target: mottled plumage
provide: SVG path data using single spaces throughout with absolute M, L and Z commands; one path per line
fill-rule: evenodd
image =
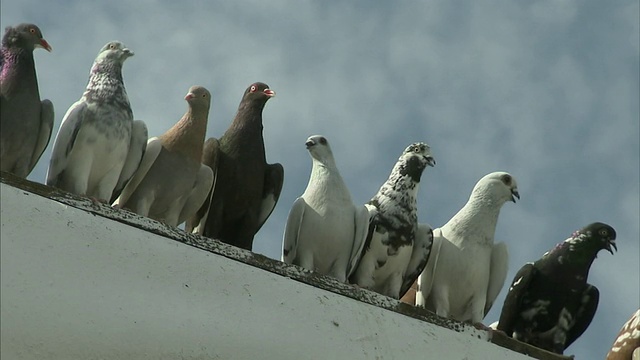
M 521 268 L 515 276 L 504 303 L 497 328 L 516 339 L 553 352 L 560 354 L 584 332 L 591 322 L 596 311 L 599 299 L 599 292 L 596 287 L 587 283 L 588 274 L 593 261 L 600 250 L 605 249 L 613 254 L 612 248 L 617 248 L 615 243 L 616 233 L 611 226 L 596 222 L 574 233 L 566 240 L 555 247 L 534 263 L 528 263 Z
M 622 327 L 612 346 L 612 347 L 607 355 L 606 360 L 640 360 L 640 309 L 638 309 Z
M 33 169 L 47 146 L 50 140 L 54 119 L 54 111 L 52 102 L 46 99 L 41 101 L 40 97 L 33 53 L 35 48 L 43 48 L 50 52 L 52 48 L 43 37 L 39 28 L 32 24 L 21 24 L 14 27 L 7 27 L 2 42 L 0 62 L 0 170 L 10 172 L 25 179 Z
M 367 234 L 369 222 L 368 211 L 364 206 L 356 207 L 353 203 L 350 193 L 338 170 L 329 144 L 326 138 L 319 134 L 308 138 L 305 144 L 312 158 L 312 169 L 307 187 L 302 196 L 296 199 L 289 214 L 284 232 L 282 261 L 298 265 L 334 277 L 343 282 L 351 275 L 361 253 Z
M 469 321 L 478 325 L 490 309 L 504 283 L 508 268 L 508 253 L 505 243 L 494 243 L 495 231 L 500 210 L 506 201 L 515 201 L 514 196 L 519 198 L 516 181 L 510 174 L 503 172 L 494 172 L 485 176 L 476 183 L 467 203 L 443 226 L 434 230 L 434 241 L 432 254 L 423 272 L 418 279 L 418 290 L 416 296 L 416 305 L 424 307 L 440 316 L 452 318 L 461 321 Z
M 122 65 L 133 53 L 120 42 L 113 41 L 106 44 L 100 51 L 92 67 L 88 84 L 82 97 L 68 109 L 55 140 L 53 151 L 47 175 L 47 185 L 54 186 L 76 194 L 83 195 L 102 201 L 112 202 L 136 170 L 143 155 L 147 138 L 147 127 L 142 121 L 133 121 L 133 115 L 125 89 L 122 74 Z
M 414 143 L 407 147 L 396 163 L 388 179 L 381 187 L 377 194 L 365 205 L 369 211 L 370 217 L 369 230 L 361 258 L 354 273 L 350 278 L 350 282 L 379 293 L 398 299 L 403 296 L 423 269 L 429 256 L 433 239 L 433 232 L 428 225 L 417 225 L 417 193 L 423 171 L 428 166 L 433 166 L 435 162 L 428 145 L 424 143 Z
M 254 83 L 246 89 L 233 122 L 220 139 L 211 138 L 205 143 L 202 162 L 212 168 L 214 175 L 214 184 L 208 199 L 200 210 L 187 223 L 186 229 L 251 251 L 254 237 L 274 209 L 282 188 L 284 173 L 283 167 L 279 163 L 267 164 L 264 146 L 263 134 L 262 113 L 266 102 L 276 94 L 265 83 Z
M 146 149 L 138 170 L 124 188 L 119 198 L 114 202 L 114 206 L 126 208 L 141 215 L 162 221 L 171 226 L 177 226 L 193 215 L 202 206 L 212 186 L 213 176 L 212 169 L 201 163 L 202 149 L 207 127 L 211 96 L 208 90 L 200 86 L 192 86 L 185 98 L 189 106 L 188 110 L 174 126 L 161 136 L 149 139 Z

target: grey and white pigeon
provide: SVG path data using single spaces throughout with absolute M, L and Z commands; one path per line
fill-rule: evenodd
M 426 143 L 413 143 L 406 148 L 396 163 L 387 181 L 383 184 L 378 192 L 366 205 L 370 216 L 368 233 L 361 257 L 354 273 L 349 279 L 351 283 L 393 298 L 398 299 L 404 295 L 421 272 L 428 260 L 433 240 L 433 233 L 431 227 L 425 224 L 417 225 L 417 194 L 423 172 L 426 167 L 435 165 L 430 148 Z
M 613 254 L 612 248 L 618 249 L 615 242 L 616 232 L 612 227 L 606 224 L 595 222 L 572 234 L 569 238 L 552 249 L 535 262 L 525 264 L 515 276 L 504 302 L 497 329 L 516 339 L 547 350 L 560 354 L 584 332 L 591 322 L 596 311 L 599 299 L 599 292 L 596 287 L 587 283 L 588 274 L 593 261 L 600 250 L 605 249 Z
M 40 97 L 33 54 L 34 48 L 42 48 L 50 52 L 52 48 L 43 37 L 39 28 L 32 24 L 21 24 L 14 27 L 7 27 L 2 42 L 0 62 L 0 170 L 10 172 L 25 179 L 33 169 L 47 146 L 50 140 L 54 119 L 54 111 L 52 102 L 46 99 L 41 101 Z
M 284 169 L 280 163 L 267 164 L 263 138 L 262 113 L 266 102 L 276 94 L 268 85 L 258 82 L 249 86 L 244 93 L 236 115 L 231 125 L 220 139 L 211 138 L 205 143 L 202 162 L 211 167 L 214 174 L 214 184 L 209 198 L 195 216 L 187 222 L 186 230 L 219 240 L 251 251 L 254 237 L 270 215 L 278 200 L 283 185 Z
M 622 327 L 611 348 L 605 360 L 640 360 L 640 309 L 638 309 Z
M 209 167 L 201 163 L 203 144 L 206 132 L 211 98 L 211 94 L 206 88 L 199 86 L 192 86 L 185 97 L 189 107 L 187 111 L 175 125 L 161 136 L 149 139 L 140 166 L 114 203 L 116 207 L 127 208 L 138 214 L 158 220 L 175 227 L 194 215 L 204 202 L 210 191 L 213 181 L 213 172 Z
M 479 325 L 490 309 L 503 286 L 508 270 L 508 252 L 505 243 L 494 243 L 495 231 L 500 211 L 504 203 L 519 197 L 516 180 L 507 172 L 493 172 L 480 179 L 472 190 L 469 200 L 445 225 L 434 230 L 434 243 L 431 257 L 418 281 L 418 290 L 416 296 L 416 305 L 423 307 L 441 316 L 469 322 Z
M 320 135 L 315 135 L 308 138 L 305 144 L 312 158 L 312 166 L 310 178 L 306 189 L 302 195 L 296 199 L 290 211 L 284 232 L 282 262 L 298 265 L 310 270 L 335 277 L 340 281 L 345 282 L 354 270 L 362 250 L 369 227 L 369 211 L 363 206 L 358 207 L 354 205 L 350 193 L 337 168 L 331 148 L 326 138 Z
M 134 121 L 132 112 L 122 77 L 122 67 L 125 60 L 134 54 L 120 42 L 113 41 L 106 44 L 100 51 L 92 66 L 87 87 L 81 99 L 70 107 L 64 117 L 56 138 L 47 174 L 47 184 L 76 194 L 83 195 L 102 202 L 112 202 L 136 170 L 140 162 L 146 146 L 147 138 L 147 127 L 142 121 Z

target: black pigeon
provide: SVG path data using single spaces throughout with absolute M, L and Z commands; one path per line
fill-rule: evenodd
M 14 27 L 7 27 L 2 42 L 0 62 L 0 118 L 1 122 L 0 141 L 0 170 L 10 172 L 25 179 L 33 169 L 50 141 L 54 119 L 54 111 L 52 101 L 40 99 L 33 52 L 35 48 L 43 48 L 50 52 L 52 48 L 43 37 L 39 28 L 32 24 L 21 24 Z
M 516 339 L 547 350 L 560 354 L 586 330 L 592 320 L 597 308 L 599 297 L 599 292 L 596 287 L 587 283 L 588 271 L 599 250 L 605 249 L 613 254 L 612 248 L 617 249 L 615 241 L 616 235 L 615 230 L 609 225 L 597 222 L 591 224 L 576 232 L 569 238 L 555 247 L 534 263 L 527 263 L 517 273 L 506 297 L 497 328 Z
M 283 185 L 284 169 L 280 163 L 267 164 L 266 160 L 263 137 L 262 113 L 266 102 L 276 94 L 268 85 L 258 82 L 249 86 L 244 93 L 236 115 L 231 125 L 220 139 L 211 138 L 206 141 L 203 151 L 203 163 L 212 168 L 214 175 L 214 182 L 209 198 L 195 216 L 187 222 L 186 231 L 198 233 L 248 250 L 252 249 L 253 239 L 273 210 L 278 200 Z

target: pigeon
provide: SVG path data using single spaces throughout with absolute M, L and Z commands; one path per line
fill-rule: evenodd
M 363 248 L 369 225 L 369 214 L 366 206 L 356 207 L 352 200 L 348 189 L 341 176 L 335 163 L 331 148 L 326 138 L 320 135 L 315 135 L 308 138 L 305 144 L 312 158 L 312 169 L 308 185 L 304 193 L 296 199 L 290 211 L 284 232 L 282 262 L 298 265 L 310 270 L 334 277 L 344 283 L 352 273 Z
M 622 327 L 616 339 L 605 360 L 640 360 L 640 309 L 638 309 Z
M 72 105 L 65 115 L 55 140 L 52 155 L 47 173 L 46 184 L 80 195 L 85 195 L 96 201 L 112 203 L 139 165 L 146 147 L 147 137 L 147 127 L 141 120 L 134 121 L 132 112 L 122 79 L 122 64 L 134 54 L 120 42 L 113 41 L 106 44 L 100 51 L 92 66 L 87 87 L 81 99 Z
M 46 99 L 41 101 L 40 97 L 33 55 L 34 48 L 42 48 L 50 52 L 52 48 L 43 37 L 39 28 L 32 24 L 21 24 L 14 27 L 7 27 L 2 42 L 0 65 L 0 119 L 1 123 L 0 140 L 0 170 L 10 172 L 20 177 L 25 178 L 30 174 L 50 141 L 54 119 L 54 110 L 52 102 Z
M 430 226 L 425 224 L 417 224 L 417 193 L 422 174 L 426 167 L 435 165 L 430 148 L 426 143 L 413 143 L 406 148 L 396 163 L 388 179 L 381 187 L 377 194 L 365 205 L 369 212 L 369 228 L 360 260 L 349 281 L 356 285 L 399 300 L 404 295 L 421 272 L 428 260 L 433 240 L 433 232 Z
M 140 166 L 113 205 L 130 209 L 134 212 L 163 222 L 170 226 L 176 227 L 194 214 L 201 207 L 210 191 L 213 181 L 213 172 L 209 167 L 201 163 L 203 144 L 206 132 L 211 96 L 210 92 L 202 86 L 192 86 L 185 97 L 189 107 L 187 111 L 179 121 L 163 135 L 149 139 Z
M 612 248 L 618 250 L 615 242 L 616 232 L 612 227 L 603 223 L 595 222 L 574 233 L 566 240 L 558 245 L 535 262 L 526 264 L 517 272 L 507 294 L 498 323 L 497 329 L 516 339 L 555 353 L 560 354 L 586 330 L 595 315 L 600 294 L 596 287 L 587 283 L 588 271 L 599 250 L 605 249 L 613 254 Z
M 268 85 L 258 82 L 249 86 L 244 93 L 236 115 L 231 125 L 219 140 L 214 138 L 208 139 L 204 146 L 202 162 L 212 168 L 214 175 L 214 184 L 207 201 L 194 217 L 189 220 L 185 228 L 189 232 L 194 232 L 251 251 L 254 237 L 270 215 L 278 200 L 282 187 L 285 171 L 280 163 L 267 164 L 262 133 L 262 112 L 266 102 L 276 94 Z
M 507 172 L 493 172 L 480 179 L 472 190 L 469 200 L 445 225 L 434 230 L 434 241 L 432 254 L 423 272 L 418 279 L 418 289 L 416 297 L 416 305 L 436 313 L 440 316 L 473 323 L 479 325 L 492 306 L 505 281 L 508 269 L 508 252 L 505 243 L 494 243 L 494 235 L 500 210 L 504 203 L 519 197 L 516 180 Z

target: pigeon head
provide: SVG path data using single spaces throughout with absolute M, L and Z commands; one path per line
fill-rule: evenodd
M 610 226 L 606 224 L 598 222 L 590 224 L 583 228 L 573 233 L 569 239 L 565 240 L 565 243 L 569 243 L 569 246 L 577 251 L 579 249 L 585 250 L 589 253 L 597 254 L 601 250 L 606 250 L 613 254 L 613 249 L 617 250 L 617 246 L 615 242 L 616 236 L 615 230 Z
M 521 199 L 520 198 L 515 178 L 510 174 L 506 172 L 494 172 L 486 175 L 478 181 L 473 190 L 472 195 L 487 197 L 501 205 L 508 201 L 516 202 L 515 198 Z
M 194 109 L 208 110 L 210 106 L 211 99 L 211 95 L 209 91 L 205 88 L 201 86 L 193 86 L 189 88 L 187 95 L 183 98 L 188 102 L 190 106 Z
M 53 51 L 51 47 L 43 37 L 41 30 L 35 24 L 21 24 L 14 27 L 7 27 L 2 42 L 3 47 L 10 48 L 19 48 L 32 51 L 36 48 L 42 48 L 50 52 Z
M 244 100 L 258 101 L 264 103 L 272 97 L 275 96 L 275 91 L 271 90 L 268 85 L 260 82 L 255 83 L 250 85 L 246 90 L 244 94 L 243 99 Z
M 332 152 L 328 140 L 324 136 L 320 135 L 312 135 L 306 140 L 305 145 L 310 154 L 313 158 L 322 162 L 328 158 L 328 157 L 332 157 Z
M 400 157 L 396 165 L 399 169 L 399 175 L 409 175 L 413 181 L 418 182 L 420 181 L 421 175 L 425 168 L 429 166 L 433 167 L 436 162 L 431 153 L 430 147 L 426 143 L 418 142 L 410 145 L 406 148 Z
M 122 64 L 126 59 L 134 55 L 135 54 L 122 43 L 118 41 L 111 41 L 103 46 L 100 51 L 95 61 L 96 63 L 109 62 L 114 62 Z

